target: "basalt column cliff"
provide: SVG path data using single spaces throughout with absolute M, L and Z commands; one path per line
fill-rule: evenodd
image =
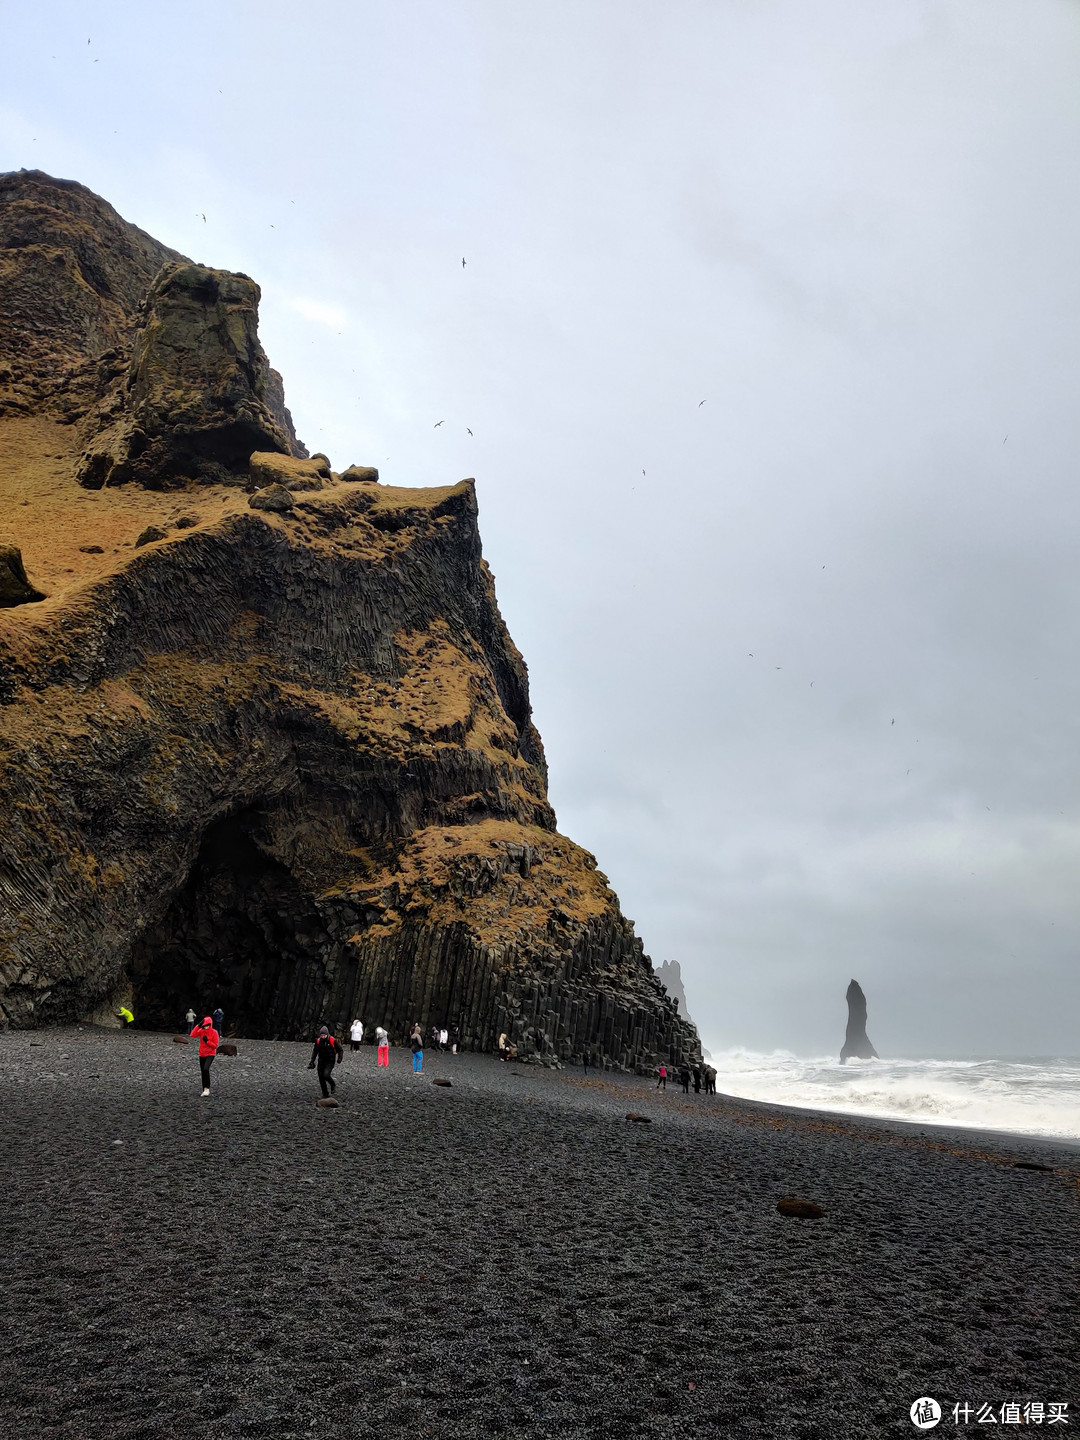
M 572 1059 L 587 1048 L 616 1066 L 645 1067 L 699 1053 L 694 1027 L 678 1016 L 593 858 L 555 830 L 540 739 L 531 723 L 526 669 L 503 624 L 481 550 L 473 482 L 438 489 L 393 489 L 360 465 L 337 472 L 301 446 L 257 336 L 258 287 L 249 278 L 199 266 L 157 244 L 83 187 L 32 171 L 0 177 L 0 1009 L 0 1023 L 23 1027 L 78 1020 L 130 994 L 139 1023 L 173 1029 L 189 1004 L 219 1003 L 246 1034 L 305 1037 L 316 1022 L 361 1016 L 401 1034 L 413 1020 L 458 1027 L 463 1045 L 488 1051 L 505 1029 L 525 1059 Z

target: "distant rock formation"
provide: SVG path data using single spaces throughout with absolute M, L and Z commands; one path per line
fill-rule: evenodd
M 82 186 L 24 172 L 0 181 L 0 1023 L 17 1027 L 74 1022 L 129 994 L 137 1023 L 173 1032 L 186 1008 L 221 1006 L 241 1034 L 292 1039 L 359 1015 L 403 1038 L 414 1021 L 458 1029 L 462 1048 L 490 1051 L 505 1030 L 520 1059 L 646 1069 L 699 1057 L 696 1030 L 663 989 L 595 859 L 556 831 L 542 744 L 532 723 L 526 666 L 505 628 L 481 549 L 474 482 L 429 489 L 391 488 L 367 465 L 335 473 L 321 454 L 305 462 L 257 336 L 258 287 L 248 278 L 194 265 L 144 235 Z
M 848 1016 L 845 1039 L 840 1056 L 840 1062 L 845 1063 L 848 1058 L 866 1059 L 871 1058 L 878 1058 L 877 1053 L 869 1039 L 866 1032 L 867 1006 L 865 995 L 857 981 L 852 978 L 846 993 L 848 1008 Z
M 663 961 L 655 970 L 655 974 L 667 991 L 668 995 L 675 1001 L 679 1014 L 686 1020 L 690 1020 L 687 1003 L 681 972 L 681 967 L 679 961 Z

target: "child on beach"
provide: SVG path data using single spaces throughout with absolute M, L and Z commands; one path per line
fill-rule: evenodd
M 661 1089 L 666 1091 L 667 1071 L 666 1066 L 662 1064 L 660 1064 L 658 1078 L 656 1089 Z
M 351 1049 L 354 1053 L 359 1050 L 363 1037 L 364 1028 L 361 1021 L 358 1017 L 352 1023 L 350 1031 L 350 1037 Z
M 202 1083 L 202 1099 L 210 1096 L 210 1067 L 218 1048 L 220 1035 L 214 1026 L 211 1016 L 206 1016 L 201 1025 L 193 1027 L 190 1036 L 199 1038 L 199 1060 Z
M 378 1067 L 389 1066 L 389 1038 L 387 1030 L 381 1025 L 376 1028 L 377 1063 Z
M 419 1023 L 413 1026 L 410 1044 L 413 1058 L 413 1070 L 417 1073 L 422 1072 L 423 1056 L 423 1039 Z

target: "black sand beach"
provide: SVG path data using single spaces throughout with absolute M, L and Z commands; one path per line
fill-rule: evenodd
M 240 1055 L 215 1061 L 213 1098 L 200 1099 L 196 1050 L 158 1034 L 86 1029 L 0 1035 L 4 1188 L 0 1221 L 0 1436 L 141 1440 L 215 1436 L 649 1437 L 870 1437 L 914 1434 L 908 1407 L 923 1394 L 949 1406 L 938 1433 L 986 1433 L 983 1425 L 954 1426 L 952 1403 L 1071 1402 L 1068 1435 L 1077 1424 L 1079 1153 L 1055 1144 L 868 1122 L 654 1089 L 635 1077 L 545 1071 L 472 1056 L 429 1055 L 419 1078 L 401 1049 L 382 1073 L 369 1046 L 338 1067 L 340 1109 L 320 1110 L 306 1045 L 239 1041 Z M 784 1219 L 775 1202 L 791 1192 L 822 1204 L 823 1220 Z M 1014 1168 L 1016 1159 L 1050 1165 L 1050 1172 Z M 648 1114 L 652 1124 L 627 1123 L 628 1110 Z

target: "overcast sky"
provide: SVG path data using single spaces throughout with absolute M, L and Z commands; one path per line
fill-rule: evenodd
M 1080 404 L 1080 4 L 1058 0 L 348 0 L 5 4 L 0 4 L 0 170 L 34 166 L 90 185 L 133 222 L 200 261 L 249 272 L 263 285 L 262 334 L 304 440 L 339 466 L 373 462 L 391 484 L 436 484 L 477 477 L 483 537 L 507 621 L 527 660 L 561 828 L 595 852 L 655 961 L 677 959 L 707 1045 L 834 1053 L 844 1036 L 846 983 L 855 975 L 869 996 L 871 1036 L 882 1054 L 1080 1053 Z

